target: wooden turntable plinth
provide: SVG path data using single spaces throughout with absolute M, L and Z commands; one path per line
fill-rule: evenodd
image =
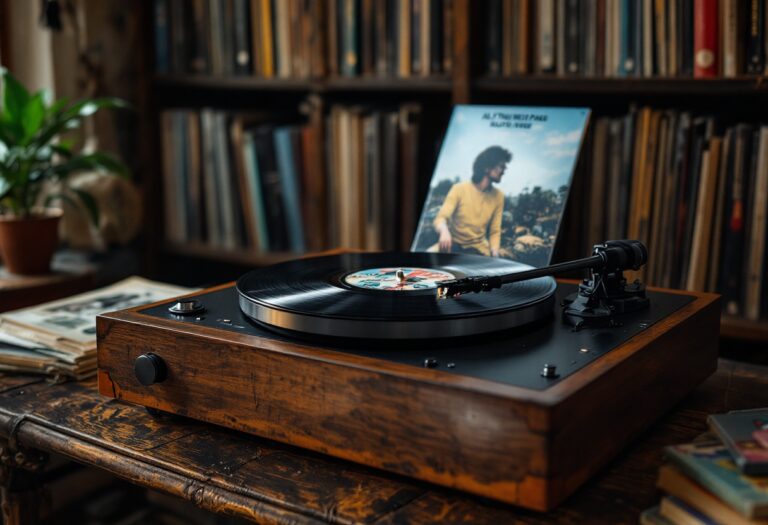
M 101 394 L 175 414 L 210 422 L 388 471 L 537 510 L 549 510 L 563 500 L 656 419 L 716 370 L 720 311 L 717 295 L 651 290 L 657 299 L 687 297 L 687 302 L 656 321 L 646 323 L 641 314 L 631 319 L 643 327 L 620 345 L 582 362 L 592 349 L 578 346 L 592 340 L 595 345 L 621 327 L 573 333 L 574 347 L 554 349 L 573 360 L 558 362 L 562 375 L 543 387 L 524 387 L 461 373 L 461 361 L 452 368 L 442 357 L 443 343 L 422 341 L 411 364 L 403 356 L 406 352 L 391 343 L 401 362 L 365 350 L 289 339 L 257 327 L 232 311 L 222 312 L 212 305 L 198 320 L 161 315 L 169 302 L 98 316 L 98 381 Z M 520 367 L 530 366 L 539 350 L 526 341 L 569 341 L 571 331 L 555 316 L 526 336 L 502 334 L 484 354 L 475 354 L 471 340 L 463 345 L 467 365 L 482 370 L 477 361 L 508 346 L 508 360 L 520 359 Z M 150 354 L 160 359 L 157 370 L 149 363 L 150 376 L 158 381 L 148 386 L 140 384 L 135 371 L 136 358 Z M 231 284 L 195 294 L 204 303 L 217 293 L 226 293 Z M 421 365 L 425 354 L 438 357 L 436 368 Z

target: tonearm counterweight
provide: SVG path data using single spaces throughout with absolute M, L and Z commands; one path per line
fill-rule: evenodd
M 634 240 L 614 240 L 593 246 L 592 256 L 536 269 L 496 276 L 474 276 L 439 282 L 437 290 L 438 297 L 443 298 L 455 297 L 466 293 L 490 291 L 503 285 L 587 268 L 591 273 L 579 286 L 579 292 L 568 297 L 563 304 L 565 321 L 578 328 L 587 325 L 615 325 L 615 315 L 646 308 L 649 303 L 645 293 L 645 286 L 638 281 L 628 284 L 623 275 L 624 270 L 637 270 L 647 262 L 647 250 L 642 242 Z

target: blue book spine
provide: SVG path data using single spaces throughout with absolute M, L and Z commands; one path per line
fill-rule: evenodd
M 154 6 L 155 46 L 155 68 L 157 73 L 168 73 L 170 66 L 169 41 L 168 12 L 168 0 L 155 0 Z
M 258 241 L 258 249 L 263 252 L 268 251 L 270 245 L 262 189 L 262 184 L 260 179 L 259 164 L 256 148 L 253 136 L 249 131 L 244 134 L 245 161 L 246 179 L 248 187 L 250 201 L 254 211 Z
M 274 141 L 278 167 L 283 187 L 283 197 L 289 240 L 290 249 L 295 252 L 303 252 L 305 248 L 301 212 L 299 198 L 299 191 L 297 167 L 294 161 L 290 127 L 277 128 L 274 134 Z
M 634 74 L 636 68 L 634 52 L 635 37 L 634 36 L 634 0 L 619 0 L 621 33 L 620 31 L 620 59 L 618 67 L 617 75 L 622 77 Z
M 358 75 L 360 68 L 360 64 L 358 24 L 359 16 L 359 7 L 356 0 L 344 0 L 341 5 L 342 10 L 342 46 L 343 52 L 342 56 L 341 71 L 344 76 L 354 77 Z

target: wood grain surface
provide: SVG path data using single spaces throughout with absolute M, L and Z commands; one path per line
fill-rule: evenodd
M 714 294 L 692 294 L 695 300 L 550 388 L 541 391 L 292 342 L 148 316 L 140 313 L 145 307 L 106 314 L 97 318 L 100 393 L 111 397 L 216 424 L 418 479 L 538 510 L 550 510 L 572 492 L 633 438 L 714 371 L 717 359 L 719 304 Z M 148 387 L 139 383 L 132 368 L 136 358 L 145 353 L 156 353 L 167 364 L 168 378 Z
M 413 481 L 249 435 L 179 418 L 154 418 L 141 408 L 98 395 L 94 383 L 47 384 L 30 377 L 0 376 L 0 436 L 7 437 L 13 420 L 25 416 L 16 433 L 20 446 L 58 452 L 78 462 L 102 468 L 132 482 L 184 498 L 208 510 L 243 517 L 259 523 L 390 523 L 542 524 L 557 523 L 636 524 L 640 511 L 659 502 L 659 495 L 654 486 L 664 446 L 689 441 L 706 430 L 706 416 L 710 413 L 768 406 L 768 368 L 720 360 L 718 371 L 655 425 L 635 435 L 635 444 L 604 468 L 552 513 L 537 513 Z

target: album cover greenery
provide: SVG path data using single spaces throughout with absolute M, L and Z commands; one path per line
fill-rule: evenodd
M 467 253 L 506 258 L 539 267 L 549 264 L 578 155 L 590 113 L 587 108 L 519 107 L 509 106 L 457 106 L 454 110 L 442 146 L 411 251 Z

